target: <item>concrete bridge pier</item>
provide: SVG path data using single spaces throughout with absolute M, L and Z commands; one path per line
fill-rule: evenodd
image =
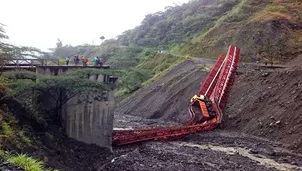
M 113 124 L 115 103 L 114 98 L 113 92 L 110 90 L 99 93 L 92 92 L 80 94 L 72 98 L 62 107 L 61 115 L 66 132 L 69 137 L 82 142 L 89 144 L 95 144 L 102 147 L 106 147 L 111 149 L 112 143 Z M 36 73 L 43 75 L 60 75 L 65 72 L 69 69 L 75 67 L 59 66 L 44 66 L 36 68 Z M 114 89 L 117 77 L 112 76 L 108 75 L 96 74 L 88 74 L 87 79 L 94 81 L 103 82 L 110 85 L 111 89 Z M 50 105 L 56 103 L 46 95 L 45 96 L 43 102 L 50 109 L 54 106 Z
M 66 105 L 65 110 L 66 108 L 65 115 L 66 131 L 68 136 L 82 142 L 89 144 L 95 144 L 102 147 L 107 147 L 111 149 L 112 143 L 113 124 L 115 103 L 114 96 L 112 91 L 104 91 L 100 93 L 96 93 L 92 92 L 79 95 L 69 100 Z M 112 85 L 112 80 L 109 75 L 95 74 L 91 74 L 88 79 L 93 81 L 104 82 Z M 106 81 L 105 78 L 109 78 Z
M 68 136 L 82 142 L 89 144 L 94 144 L 98 145 L 102 147 L 106 147 L 111 148 L 112 140 L 112 136 L 114 113 L 114 109 L 115 105 L 112 91 L 109 91 L 102 94 L 89 93 L 77 96 L 68 101 L 66 105 L 66 131 Z

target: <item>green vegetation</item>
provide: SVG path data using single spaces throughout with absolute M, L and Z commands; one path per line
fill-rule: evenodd
M 166 7 L 166 11 L 146 15 L 140 26 L 124 32 L 115 39 L 105 40 L 101 46 L 93 46 L 85 45 L 74 47 L 67 45 L 63 45 L 62 41 L 59 41 L 57 48 L 53 52 L 53 56 L 57 56 L 62 57 L 71 56 L 75 54 L 84 55 L 89 57 L 96 56 L 102 56 L 105 60 L 107 64 L 111 65 L 115 68 L 119 68 L 134 67 L 144 60 L 155 55 L 157 51 L 167 50 L 176 54 L 179 54 L 184 45 L 188 44 L 193 38 L 213 27 L 215 21 L 223 16 L 239 2 L 238 0 L 227 1 L 223 0 L 205 1 L 207 0 L 195 0 L 180 6 Z
M 13 132 L 11 128 L 6 122 L 2 122 L 2 125 L 1 125 L 3 136 L 10 138 L 13 136 Z
M 28 171 L 41 171 L 46 170 L 43 167 L 43 162 L 36 161 L 36 160 L 24 154 L 20 154 L 20 155 L 13 157 L 8 158 L 8 162 L 9 162 L 16 165 L 21 167 Z
M 0 77 L 0 101 L 3 97 L 3 95 L 7 93 L 8 89 L 6 79 L 2 77 Z
M 10 143 L 11 144 L 18 148 L 28 147 L 31 146 L 31 139 L 25 133 L 23 129 L 18 126 L 18 122 L 16 118 L 10 113 L 6 113 L 6 112 L 0 109 L 0 144 Z M 1 149 L 1 144 L 0 147 Z
M 170 6 L 164 11 L 146 15 L 141 24 L 133 29 L 125 31 L 115 39 L 106 40 L 99 46 L 83 45 L 74 47 L 69 45 L 64 45 L 62 41 L 58 41 L 57 48 L 53 50 L 52 57 L 63 57 L 77 55 L 83 55 L 88 56 L 91 60 L 95 56 L 101 56 L 108 65 L 117 70 L 116 75 L 119 76 L 119 85 L 116 91 L 116 95 L 120 97 L 126 97 L 142 86 L 142 82 L 146 83 L 150 82 L 168 68 L 172 65 L 176 64 L 180 61 L 177 56 L 191 56 L 198 57 L 215 58 L 226 51 L 229 45 L 233 44 L 241 48 L 242 52 L 242 61 L 254 61 L 257 57 L 264 61 L 270 61 L 279 62 L 284 61 L 293 54 L 301 53 L 302 49 L 299 45 L 300 39 L 298 39 L 300 33 L 299 29 L 293 29 L 291 25 L 298 24 L 302 24 L 301 5 L 293 1 L 288 0 L 282 2 L 275 0 L 266 1 L 230 0 L 215 0 L 211 1 L 205 0 L 193 0 L 185 4 L 178 6 Z M 126 75 L 133 74 L 133 77 Z M 162 51 L 166 51 L 163 53 L 158 53 Z M 146 80 L 153 78 L 151 81 Z
M 148 61 L 147 61 L 138 67 L 144 67 L 149 68 L 147 67 L 154 68 L 153 70 L 152 70 L 154 74 L 153 74 L 152 78 L 149 79 L 142 83 L 142 86 L 146 86 L 157 79 L 161 76 L 168 71 L 169 71 L 178 64 L 185 60 L 189 59 L 188 58 L 178 57 L 180 56 L 167 55 L 163 55 L 159 54 L 158 57 L 155 57 L 156 59 Z
M 71 77 L 75 77 L 83 79 L 86 78 L 88 78 L 89 75 L 98 74 L 109 75 L 113 75 L 118 74 L 118 71 L 116 70 L 100 69 L 90 68 L 87 68 L 83 69 L 71 69 L 64 73 L 63 76 Z
M 49 124 L 56 123 L 60 124 L 60 112 L 64 104 L 70 99 L 78 95 L 89 92 L 102 92 L 110 89 L 109 85 L 87 79 L 89 75 L 86 75 L 92 70 L 83 70 L 81 71 L 71 71 L 65 74 L 67 75 L 55 76 L 47 76 L 37 75 L 34 73 L 16 71 L 3 73 L 2 78 L 7 80 L 7 86 L 11 91 L 8 93 L 6 93 L 6 98 L 12 97 L 18 100 L 20 104 L 25 107 L 29 114 L 31 112 L 31 118 L 35 119 L 39 123 L 45 128 L 47 128 Z M 45 106 L 47 103 L 55 104 L 51 106 Z M 48 102 L 44 100 L 47 95 Z M 109 72 L 100 70 L 101 73 L 105 72 Z
M 0 150 L 0 158 L 1 158 L 8 161 L 10 163 L 20 167 L 26 170 L 27 171 L 50 171 L 50 169 L 45 168 L 44 164 L 42 161 L 38 161 L 35 159 L 25 154 L 22 154 L 14 155 L 7 151 Z
M 141 25 L 131 30 L 127 30 L 115 39 L 105 40 L 101 46 L 97 46 L 83 45 L 74 47 L 69 45 L 64 45 L 62 41 L 58 39 L 57 46 L 50 57 L 57 57 L 64 58 L 67 56 L 81 55 L 88 56 L 91 61 L 94 56 L 100 56 L 104 59 L 105 63 L 115 69 L 115 75 L 119 77 L 119 84 L 116 90 L 117 99 L 123 99 L 141 87 L 148 79 L 157 77 L 168 68 L 176 64 L 183 59 L 182 55 L 175 55 L 170 54 L 180 54 L 184 47 L 196 36 L 212 27 L 214 22 L 222 16 L 231 8 L 237 4 L 238 0 L 232 1 L 217 0 L 213 1 L 198 0 L 190 2 L 181 6 L 166 7 L 166 11 L 147 15 L 141 23 Z M 161 51 L 167 51 L 163 53 L 158 53 Z
M 46 133 L 43 139 L 50 139 L 55 144 L 58 138 L 50 138 L 55 136 L 49 131 L 55 126 L 61 129 L 61 123 L 60 112 L 63 105 L 71 98 L 82 93 L 93 92 L 102 92 L 110 89 L 110 85 L 103 83 L 101 83 L 87 79 L 88 74 L 99 73 L 106 73 L 110 74 L 110 71 L 96 70 L 88 70 L 79 71 L 77 70 L 69 71 L 66 75 L 58 76 L 44 76 L 33 73 L 20 71 L 6 72 L 3 73 L 0 78 L 5 82 L 1 82 L 0 115 L 0 149 L 7 149 L 19 151 L 26 149 L 36 150 L 40 148 L 46 148 L 40 145 L 41 139 L 36 137 L 34 130 Z M 43 167 L 42 162 L 39 162 L 24 154 L 9 157 L 6 160 L 27 170 L 48 170 Z M 60 131 L 55 133 L 61 136 L 61 135 Z M 1 158 L 6 153 L 2 152 Z
M 230 44 L 234 44 L 242 49 L 242 61 L 253 61 L 258 57 L 263 61 L 267 60 L 277 62 L 286 61 L 287 59 L 292 57 L 291 54 L 299 53 L 302 49 L 292 42 L 292 40 L 297 38 L 291 35 L 299 30 L 292 28 L 292 24 L 302 23 L 301 17 L 298 17 L 302 7 L 297 4 L 293 4 L 289 1 L 280 2 L 275 0 L 269 1 L 250 1 L 242 0 L 226 12 L 225 15 L 216 20 L 214 26 L 193 39 L 191 42 L 183 46 L 181 53 L 193 56 L 210 57 L 216 57 L 227 49 Z
M 15 71 L 6 72 L 2 73 L 2 75 L 1 79 L 6 80 L 6 84 L 8 80 L 14 80 L 23 79 L 36 80 L 36 73 L 29 71 L 23 71 L 13 70 Z

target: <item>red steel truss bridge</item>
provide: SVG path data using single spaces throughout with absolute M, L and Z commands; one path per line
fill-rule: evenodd
M 191 99 L 189 107 L 190 120 L 182 126 L 170 127 L 166 127 L 152 128 L 133 130 L 119 130 L 113 132 L 113 145 L 121 145 L 151 140 L 171 140 L 175 139 L 191 134 L 212 130 L 220 124 L 223 116 L 222 110 L 224 107 L 228 97 L 229 91 L 234 79 L 237 68 L 239 64 L 240 54 L 240 49 L 231 45 L 228 50 L 227 55 L 221 55 L 216 62 L 204 81 L 199 90 L 197 94 Z

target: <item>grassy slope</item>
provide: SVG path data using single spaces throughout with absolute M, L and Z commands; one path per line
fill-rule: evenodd
M 159 53 L 147 58 L 138 64 L 138 65 L 133 69 L 139 71 L 137 72 L 141 72 L 143 71 L 147 76 L 143 78 L 139 79 L 137 75 L 136 74 L 129 77 L 132 77 L 128 79 L 128 81 L 132 79 L 134 80 L 131 82 L 135 82 L 138 84 L 136 89 L 135 90 L 130 92 L 126 89 L 124 85 L 122 85 L 123 83 L 124 78 L 119 78 L 119 79 L 121 86 L 118 87 L 115 91 L 115 96 L 117 101 L 119 102 L 126 99 L 127 98 L 131 95 L 134 95 L 134 92 L 140 88 L 145 86 L 157 79 L 158 77 L 175 66 L 176 65 L 185 59 L 184 57 L 171 55 L 169 54 L 161 54 Z
M 243 0 L 235 6 L 222 17 L 216 21 L 215 26 L 211 28 L 199 36 L 194 38 L 188 45 L 183 46 L 182 51 L 183 54 L 188 54 L 192 56 L 211 57 L 216 57 L 223 52 L 225 52 L 229 44 L 234 44 L 242 49 L 242 55 L 247 60 L 251 59 L 259 53 L 262 58 L 270 58 L 273 56 L 275 61 L 279 61 L 286 60 L 285 56 L 290 57 L 302 52 L 302 48 L 298 45 L 302 43 L 301 37 L 302 27 L 301 29 L 302 21 L 302 4 L 297 2 L 287 1 L 253 1 Z

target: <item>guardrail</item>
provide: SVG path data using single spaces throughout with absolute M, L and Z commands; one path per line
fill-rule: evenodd
M 1 61 L 2 66 L 33 66 L 31 67 L 38 66 L 59 66 L 60 64 L 59 59 L 6 59 Z

